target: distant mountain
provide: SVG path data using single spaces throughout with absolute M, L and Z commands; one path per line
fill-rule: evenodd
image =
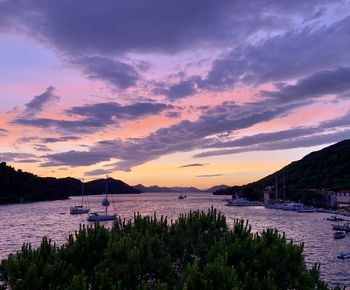
M 136 193 L 140 193 L 141 191 L 132 187 L 120 180 L 116 180 L 112 178 L 108 178 L 108 193 L 113 194 L 117 194 Z M 99 180 L 95 180 L 88 182 L 87 181 L 84 185 L 84 191 L 86 195 L 91 195 L 105 193 L 106 191 L 106 179 L 97 179 Z
M 65 199 L 72 195 L 81 195 L 81 188 L 82 184 L 80 180 L 71 177 L 63 178 L 42 177 L 26 172 L 24 172 L 20 169 L 16 170 L 4 162 L 0 163 L 0 204 L 11 203 L 26 202 L 43 201 L 50 200 Z M 140 191 L 136 190 L 120 180 L 115 180 L 111 178 L 109 180 L 109 193 L 139 193 Z M 85 185 L 85 194 L 98 194 L 105 193 L 106 183 L 105 179 L 88 182 Z
M 279 191 L 281 197 L 283 190 L 285 177 L 285 190 L 286 198 L 297 200 L 309 197 L 316 191 L 322 189 L 328 189 L 336 191 L 341 190 L 350 190 L 350 140 L 345 140 L 320 150 L 310 153 L 298 161 L 295 161 L 278 171 L 255 182 L 242 186 L 238 186 L 216 191 L 214 194 L 232 194 L 238 191 L 247 196 L 256 197 L 268 186 L 274 186 L 277 177 Z
M 195 187 L 169 187 L 172 189 L 177 192 L 204 192 L 204 191 Z
M 168 187 L 160 187 L 156 185 L 147 187 L 142 185 L 143 184 L 139 184 L 135 186 L 132 187 L 142 192 L 176 192 L 176 191 Z
M 143 184 L 139 184 L 135 186 L 132 187 L 134 188 L 141 191 L 142 192 L 180 192 L 178 193 L 185 192 L 203 192 L 203 191 L 197 188 L 193 187 L 160 187 L 156 185 L 147 187 L 142 185 Z
M 207 189 L 204 191 L 210 192 L 214 192 L 220 190 L 229 188 L 231 186 L 225 185 L 216 185 L 218 186 L 214 186 Z

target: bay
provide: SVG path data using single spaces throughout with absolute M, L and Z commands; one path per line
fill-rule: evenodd
M 321 275 L 324 280 L 331 285 L 341 284 L 350 287 L 350 260 L 340 260 L 336 258 L 338 252 L 350 252 L 350 233 L 346 238 L 339 240 L 333 239 L 332 223 L 325 220 L 330 214 L 322 213 L 301 213 L 269 209 L 260 206 L 256 207 L 226 207 L 224 200 L 225 196 L 215 196 L 208 193 L 187 193 L 187 199 L 178 200 L 178 193 L 144 193 L 137 195 L 133 194 L 117 195 L 110 195 L 111 205 L 108 209 L 112 212 L 116 211 L 119 216 L 128 220 L 133 218 L 134 213 L 138 212 L 143 215 L 167 216 L 169 220 L 177 218 L 180 213 L 185 213 L 191 210 L 206 210 L 212 206 L 221 211 L 226 217 L 228 224 L 232 227 L 235 219 L 249 220 L 253 232 L 259 232 L 267 228 L 277 228 L 280 232 L 284 232 L 287 238 L 296 243 L 304 243 L 304 249 L 305 259 L 308 265 L 315 263 L 321 263 Z M 23 243 L 30 243 L 34 246 L 38 246 L 43 236 L 47 236 L 60 245 L 65 242 L 70 234 L 77 230 L 81 224 L 91 224 L 86 221 L 87 215 L 69 215 L 69 207 L 80 203 L 80 197 L 71 197 L 70 199 L 54 201 L 0 206 L 0 259 L 6 258 L 8 254 L 13 253 L 20 249 Z M 92 210 L 102 210 L 101 203 L 103 196 L 95 195 L 88 198 Z M 105 226 L 111 226 L 113 222 L 105 222 Z

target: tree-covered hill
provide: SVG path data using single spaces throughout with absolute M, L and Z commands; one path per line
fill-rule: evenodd
M 291 163 L 280 170 L 255 182 L 239 187 L 231 187 L 227 189 L 216 191 L 215 194 L 234 194 L 237 190 L 248 196 L 256 196 L 263 191 L 265 187 L 274 185 L 277 176 L 279 192 L 282 193 L 283 189 L 284 179 L 285 177 L 286 193 L 287 198 L 299 198 L 301 193 L 312 190 L 328 189 L 336 191 L 339 190 L 346 190 L 350 189 L 350 140 L 345 140 L 320 150 L 310 153 L 300 160 Z
M 21 169 L 16 170 L 12 167 L 7 165 L 4 161 L 0 165 L 0 204 L 9 203 L 49 200 L 64 199 L 75 192 L 80 186 L 80 181 L 72 178 L 64 178 L 60 179 L 52 178 L 43 178 L 27 172 L 23 172 Z
M 16 170 L 4 162 L 0 163 L 0 204 L 24 202 L 44 201 L 49 200 L 65 199 L 74 195 L 80 195 L 81 193 L 82 184 L 80 180 L 70 177 L 64 178 L 40 177 L 31 173 L 24 172 L 20 169 Z M 139 193 L 139 192 L 122 181 L 109 178 L 109 193 L 117 193 L 121 194 L 126 193 Z M 101 194 L 105 193 L 106 181 L 101 179 L 85 183 L 85 194 Z
M 120 180 L 116 180 L 112 178 L 108 178 L 108 193 L 113 194 L 135 193 L 140 193 L 140 191 L 139 190 L 132 187 Z M 89 195 L 96 194 L 101 194 L 106 192 L 106 179 L 97 179 L 99 180 L 95 180 L 88 182 L 85 183 L 85 194 Z

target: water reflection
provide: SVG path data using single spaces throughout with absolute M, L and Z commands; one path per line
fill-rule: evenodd
M 252 227 L 252 232 L 259 232 L 267 228 L 276 228 L 285 233 L 287 237 L 297 243 L 304 243 L 304 250 L 307 263 L 321 263 L 322 278 L 331 284 L 339 283 L 350 286 L 350 260 L 337 260 L 336 255 L 340 252 L 350 252 L 350 235 L 341 240 L 334 240 L 330 222 L 325 220 L 328 215 L 323 213 L 300 213 L 267 209 L 263 207 L 226 207 L 220 196 L 213 196 L 209 194 L 197 193 L 188 194 L 186 199 L 178 200 L 176 193 L 151 193 L 153 194 L 130 195 L 119 195 L 111 196 L 118 214 L 123 218 L 131 219 L 136 211 L 144 215 L 152 215 L 157 212 L 157 216 L 165 215 L 170 219 L 176 219 L 180 213 L 198 209 L 206 210 L 212 205 L 225 214 L 229 225 L 233 225 L 234 218 L 248 219 Z M 4 258 L 10 253 L 19 249 L 23 243 L 32 243 L 35 247 L 39 244 L 43 236 L 47 236 L 56 242 L 61 244 L 67 240 L 69 234 L 78 229 L 80 224 L 87 224 L 86 215 L 69 215 L 69 208 L 78 202 L 79 197 L 74 197 L 69 200 L 4 206 L 0 207 L 1 226 L 0 245 L 0 258 Z M 101 196 L 89 196 L 89 201 L 93 210 L 101 209 Z M 110 210 L 114 210 L 112 202 Z M 104 223 L 110 226 L 111 222 Z

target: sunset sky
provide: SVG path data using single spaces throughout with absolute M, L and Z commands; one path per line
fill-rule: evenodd
M 238 185 L 253 181 L 273 172 L 313 151 L 350 137 L 350 1 L 298 0 L 294 1 L 274 0 L 249 1 L 221 0 L 115 0 L 111 1 L 67 0 L 55 1 L 33 0 L 0 0 L 0 159 L 15 167 L 43 176 L 71 176 L 91 180 L 109 175 L 133 185 L 140 183 L 147 185 L 208 187 L 219 184 Z

